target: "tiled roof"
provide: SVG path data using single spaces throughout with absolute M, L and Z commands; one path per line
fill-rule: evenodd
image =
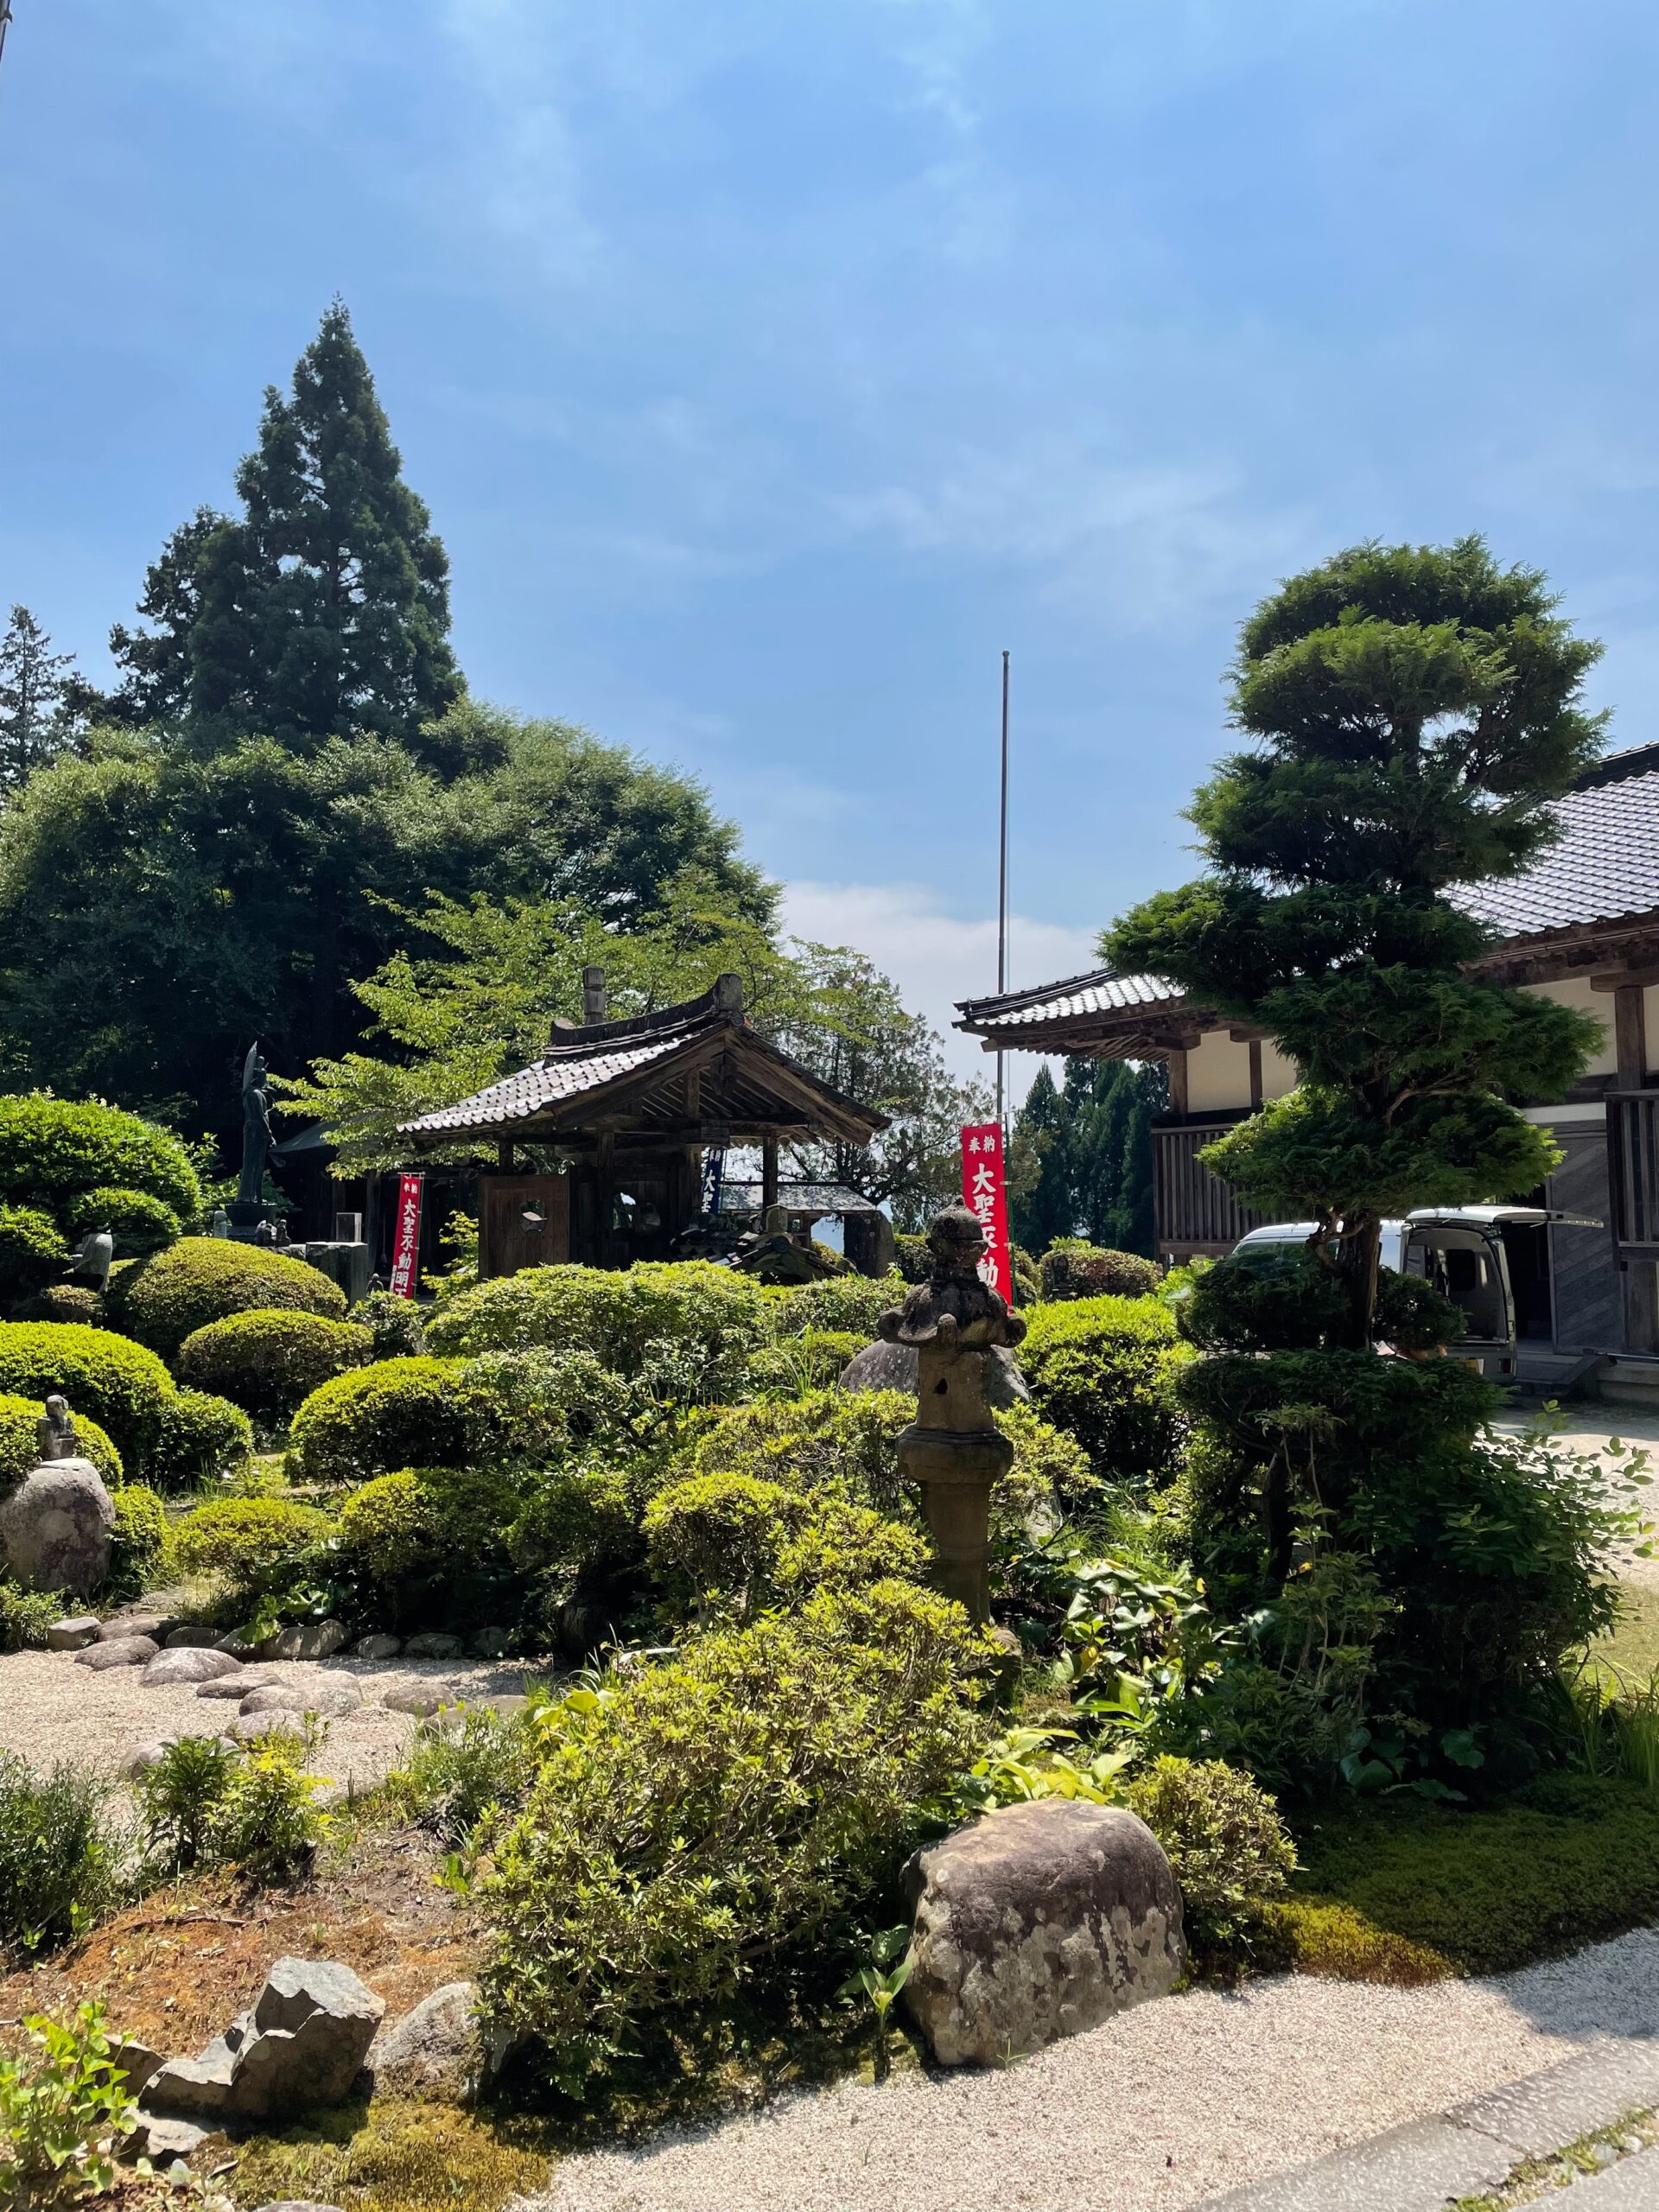
M 1175 986 L 1153 976 L 1121 976 L 1103 969 L 1017 994 L 962 1002 L 959 1010 L 975 1028 L 1021 1028 L 1083 1015 L 1105 1014 L 1177 1001 L 1182 995 Z
M 1524 874 L 1509 882 L 1484 882 L 1465 898 L 1469 909 L 1490 921 L 1508 940 L 1591 922 L 1615 921 L 1659 908 L 1659 759 L 1645 772 L 1608 779 L 1617 758 L 1592 772 L 1598 780 L 1567 794 L 1555 809 L 1564 835 Z M 1646 761 L 1653 749 L 1642 747 L 1640 757 Z
M 596 1052 L 591 1048 L 552 1052 L 535 1065 L 505 1078 L 469 1098 L 400 1126 L 403 1134 L 410 1135 L 467 1130 L 515 1122 L 550 1105 L 599 1088 L 618 1077 L 673 1053 L 685 1042 L 688 1031 L 683 1027 L 668 1034 L 620 1043 L 609 1050 Z

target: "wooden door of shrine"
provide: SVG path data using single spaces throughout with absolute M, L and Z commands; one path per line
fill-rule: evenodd
M 569 1255 L 569 1181 L 558 1174 L 518 1175 L 483 1174 L 479 1178 L 480 1237 L 480 1273 L 482 1279 L 508 1274 L 524 1268 L 564 1262 Z

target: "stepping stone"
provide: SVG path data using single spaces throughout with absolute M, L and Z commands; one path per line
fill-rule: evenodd
M 416 1686 L 407 1686 L 389 1691 L 382 1701 L 387 1709 L 423 1719 L 435 1713 L 447 1700 L 440 1693 Z
M 315 1661 L 328 1658 L 341 1649 L 347 1640 L 345 1626 L 336 1620 L 293 1624 L 261 1643 L 258 1655 L 265 1660 Z
M 164 1649 L 216 1649 L 219 1642 L 219 1632 L 211 1628 L 187 1625 L 174 1629 L 163 1640 Z
M 350 1647 L 350 1656 L 369 1661 L 385 1661 L 397 1656 L 403 1649 L 402 1639 L 387 1633 L 372 1633 L 363 1637 Z
M 244 1698 L 239 1709 L 242 1715 L 250 1716 L 269 1712 L 315 1713 L 332 1718 L 359 1708 L 363 1701 L 358 1687 L 350 1681 L 309 1686 L 275 1684 L 253 1690 Z
M 241 1662 L 227 1654 L 211 1649 L 194 1647 L 163 1650 L 148 1662 L 141 1680 L 146 1687 L 195 1685 L 227 1677 L 240 1678 L 243 1673 Z
M 404 1657 L 446 1660 L 459 1658 L 464 1655 L 463 1641 L 457 1636 L 436 1632 L 427 1632 L 412 1637 L 404 1643 Z
M 238 1715 L 229 1723 L 227 1733 L 238 1742 L 245 1744 L 257 1741 L 269 1735 L 285 1733 L 298 1737 L 301 1732 L 301 1714 L 290 1708 L 280 1708 L 251 1715 Z
M 260 1676 L 250 1679 L 245 1670 L 239 1667 L 236 1672 L 200 1682 L 195 1692 L 199 1698 L 243 1700 L 255 1692 L 273 1687 L 270 1678 Z
M 126 1638 L 97 1642 L 76 1652 L 73 1663 L 101 1672 L 112 1668 L 143 1665 L 157 1656 L 160 1646 L 149 1636 L 137 1635 Z
M 95 1617 L 85 1616 L 60 1620 L 48 1629 L 47 1649 L 56 1651 L 78 1651 L 99 1641 L 99 1624 Z
M 99 1630 L 100 1640 L 107 1642 L 119 1641 L 139 1636 L 150 1637 L 158 1643 L 178 1624 L 176 1618 L 156 1613 L 128 1612 L 113 1616 L 101 1623 Z

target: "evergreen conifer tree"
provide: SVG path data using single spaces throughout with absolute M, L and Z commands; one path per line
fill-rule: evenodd
M 65 702 L 73 657 L 51 652 L 51 639 L 25 606 L 13 605 L 7 631 L 0 640 L 0 793 L 19 791 L 35 770 L 47 764 L 68 744 L 72 726 Z
M 1262 1027 L 1299 1068 L 1300 1084 L 1206 1149 L 1205 1162 L 1255 1206 L 1318 1220 L 1315 1249 L 1347 1291 L 1350 1343 L 1367 1344 L 1376 1293 L 1380 1222 L 1418 1205 L 1521 1198 L 1554 1166 L 1554 1147 L 1514 1102 L 1562 1096 L 1597 1039 L 1591 1018 L 1471 973 L 1492 934 L 1452 888 L 1519 873 L 1554 835 L 1550 804 L 1599 752 L 1601 722 L 1582 709 L 1582 683 L 1600 648 L 1572 634 L 1538 572 L 1500 566 L 1473 537 L 1444 549 L 1361 545 L 1289 582 L 1244 624 L 1231 695 L 1236 724 L 1255 744 L 1225 759 L 1189 809 L 1211 866 L 1205 878 L 1143 903 L 1105 934 L 1102 951 L 1116 967 L 1170 977 L 1199 1006 Z
M 205 505 L 170 535 L 156 561 L 149 568 L 137 611 L 154 626 L 148 630 L 130 630 L 118 623 L 110 632 L 110 652 L 124 675 L 118 690 L 94 702 L 98 720 L 128 727 L 175 726 L 188 714 L 192 702 L 194 673 L 192 641 L 200 609 L 201 567 L 207 545 L 226 524 L 226 518 Z
M 1014 1137 L 1038 1154 L 1037 1172 L 1026 1188 L 1011 1197 L 1011 1225 L 1015 1243 L 1039 1254 L 1058 1237 L 1082 1235 L 1091 1243 L 1151 1256 L 1154 1249 L 1152 1122 L 1167 1106 L 1167 1079 L 1161 1065 L 1072 1058 L 1066 1061 L 1063 1084 L 1057 1089 L 1046 1066 L 1039 1069 L 1016 1120 Z

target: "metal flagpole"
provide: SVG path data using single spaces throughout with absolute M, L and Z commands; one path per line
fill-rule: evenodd
M 1008 782 L 1009 715 L 1009 652 L 1004 648 L 1001 656 L 1001 774 L 999 863 L 997 986 L 999 996 L 1007 991 Z M 1006 1133 L 1004 1106 L 1004 1053 L 1000 1048 L 996 1054 L 996 1118 L 999 1128 Z
M 0 0 L 0 55 L 3 55 L 7 28 L 12 19 L 12 12 L 10 0 Z

